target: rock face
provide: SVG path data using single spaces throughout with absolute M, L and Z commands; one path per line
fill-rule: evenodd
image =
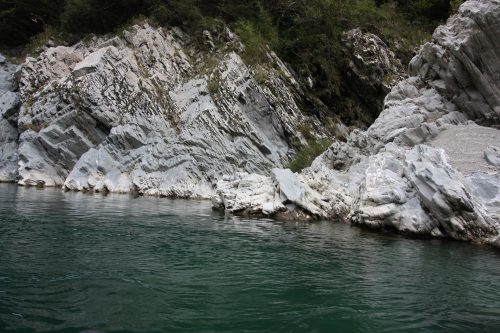
M 214 207 L 230 212 L 298 219 L 336 219 L 377 228 L 388 228 L 410 233 L 500 245 L 500 38 L 500 0 L 469 0 L 462 5 L 458 13 L 436 31 L 432 42 L 425 44 L 409 66 L 412 77 L 399 81 L 400 66 L 380 38 L 354 29 L 344 35 L 344 44 L 353 56 L 349 69 L 358 82 L 357 87 L 369 86 L 388 91 L 380 116 L 367 131 L 353 130 L 346 142 L 336 142 L 299 175 L 282 168 L 298 144 L 307 142 L 300 130 L 306 124 L 318 136 L 325 136 L 317 119 L 303 114 L 299 107 L 302 91 L 285 64 L 271 51 L 265 64 L 247 66 L 239 55 L 244 47 L 236 36 L 225 28 L 203 32 L 204 46 L 177 29 L 167 30 L 153 27 L 146 23 L 134 26 L 119 37 L 95 37 L 71 47 L 60 46 L 47 49 L 37 58 L 27 58 L 19 71 L 0 55 L 0 181 L 17 181 L 20 185 L 61 186 L 68 190 L 126 192 L 188 198 L 212 198 Z
M 17 95 L 14 91 L 16 87 L 15 86 L 14 74 L 16 70 L 16 66 L 10 64 L 6 61 L 5 57 L 0 54 L 0 182 L 10 182 L 15 181 L 17 173 L 17 151 L 18 147 L 17 114 L 20 101 Z
M 419 55 L 413 59 L 410 68 L 412 74 L 418 75 L 428 82 L 459 107 L 462 111 L 481 124 L 492 125 L 500 125 L 500 40 L 498 36 L 500 22 L 499 9 L 499 0 L 472 0 L 464 3 L 460 8 L 460 14 L 452 17 L 447 24 L 438 28 L 433 35 L 433 42 L 424 45 Z
M 362 102 L 366 112 L 370 111 L 377 115 L 382 106 L 383 98 L 391 89 L 395 85 L 400 81 L 405 78 L 405 69 L 393 51 L 377 36 L 371 33 L 361 31 L 360 29 L 353 29 L 346 32 L 342 35 L 342 41 L 344 56 L 346 60 L 346 82 L 348 85 L 348 89 L 356 99 Z
M 345 32 L 342 37 L 342 42 L 349 59 L 348 64 L 349 68 L 352 72 L 353 76 L 362 81 L 363 86 L 368 87 L 377 87 L 374 89 L 380 89 L 387 94 L 394 85 L 404 78 L 404 68 L 400 61 L 392 50 L 377 36 L 371 33 L 365 33 L 357 28 Z
M 273 216 L 308 216 L 314 218 L 338 219 L 375 228 L 393 229 L 408 233 L 479 242 L 500 246 L 500 176 L 498 146 L 500 141 L 499 118 L 500 102 L 498 98 L 500 89 L 500 46 L 500 0 L 469 0 L 463 4 L 458 13 L 435 32 L 433 42 L 426 44 L 412 61 L 410 67 L 414 76 L 402 81 L 387 95 L 381 115 L 367 131 L 353 131 L 347 142 L 336 142 L 309 167 L 301 173 L 287 177 L 293 181 L 283 183 L 282 177 L 271 176 L 256 183 L 251 182 L 252 175 L 239 175 L 236 179 L 222 180 L 214 204 L 233 212 L 244 211 Z M 277 174 L 287 174 L 281 169 Z
M 61 186 L 69 190 L 125 192 L 192 198 L 209 198 L 215 194 L 215 185 L 224 175 L 242 172 L 270 175 L 271 169 L 283 165 L 294 151 L 293 145 L 306 142 L 299 130 L 300 124 L 309 123 L 320 129 L 317 120 L 304 116 L 298 106 L 301 90 L 284 63 L 271 51 L 268 55 L 268 63 L 248 67 L 237 53 L 243 47 L 236 36 L 226 29 L 202 34 L 210 51 L 204 49 L 180 31 L 155 28 L 145 23 L 124 32 L 122 37 L 97 37 L 70 47 L 61 46 L 48 49 L 37 58 L 28 58 L 22 67 L 19 84 L 22 105 L 18 114 L 19 142 L 18 182 L 22 185 Z

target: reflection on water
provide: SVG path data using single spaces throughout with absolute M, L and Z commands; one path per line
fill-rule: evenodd
M 211 211 L 209 202 L 173 200 L 115 195 L 106 196 L 33 189 L 2 185 L 0 189 L 0 332 L 78 332 L 89 330 L 108 332 L 369 332 L 377 331 L 440 332 L 496 332 L 500 324 L 500 254 L 494 250 L 448 241 L 406 239 L 400 236 L 371 233 L 345 225 L 329 223 L 282 223 L 269 220 L 227 217 Z

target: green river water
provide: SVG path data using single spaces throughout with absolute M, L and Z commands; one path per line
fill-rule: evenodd
M 173 200 L 115 195 L 103 196 L 0 185 L 0 332 L 75 332 L 326 332 L 500 332 L 500 251 L 464 243 L 440 240 L 410 239 L 396 235 L 369 232 L 356 227 L 331 222 L 297 223 L 226 216 L 211 211 L 209 202 Z

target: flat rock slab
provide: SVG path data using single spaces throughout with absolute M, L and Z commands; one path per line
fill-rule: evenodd
M 500 144 L 500 130 L 486 127 L 471 125 L 473 126 L 460 126 L 446 130 L 439 134 L 430 144 L 435 147 L 444 149 L 449 157 L 449 161 L 452 166 L 460 171 L 465 175 L 469 175 L 475 172 L 482 172 L 486 173 L 495 172 L 499 169 L 487 162 L 485 158 L 485 152 L 489 146 L 496 146 Z

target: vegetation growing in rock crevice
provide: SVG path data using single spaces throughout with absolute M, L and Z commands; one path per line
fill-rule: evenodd
M 309 139 L 307 144 L 298 151 L 292 160 L 288 163 L 287 167 L 294 172 L 300 172 L 305 168 L 311 166 L 312 162 L 320 155 L 325 152 L 332 143 L 331 139 L 322 138 L 324 139 Z
M 145 15 L 166 26 L 181 26 L 198 36 L 216 20 L 220 20 L 231 26 L 242 38 L 246 46 L 243 56 L 247 62 L 259 63 L 265 59 L 266 44 L 277 51 L 281 57 L 293 67 L 302 82 L 315 82 L 308 93 L 311 97 L 307 103 L 307 111 L 318 114 L 322 117 L 334 114 L 347 124 L 361 125 L 369 123 L 378 115 L 366 112 L 367 108 L 358 96 L 354 96 L 346 81 L 346 57 L 341 50 L 341 33 L 355 27 L 378 34 L 394 50 L 405 64 L 410 59 L 416 46 L 429 37 L 435 26 L 449 15 L 450 11 L 455 10 L 462 0 L 264 0 L 63 0 L 0 0 L 0 44 L 9 47 L 25 45 L 32 41 L 32 47 L 47 40 L 48 34 L 68 38 L 73 41 L 89 33 L 104 33 L 114 31 L 138 15 Z M 42 32 L 42 38 L 33 38 Z

